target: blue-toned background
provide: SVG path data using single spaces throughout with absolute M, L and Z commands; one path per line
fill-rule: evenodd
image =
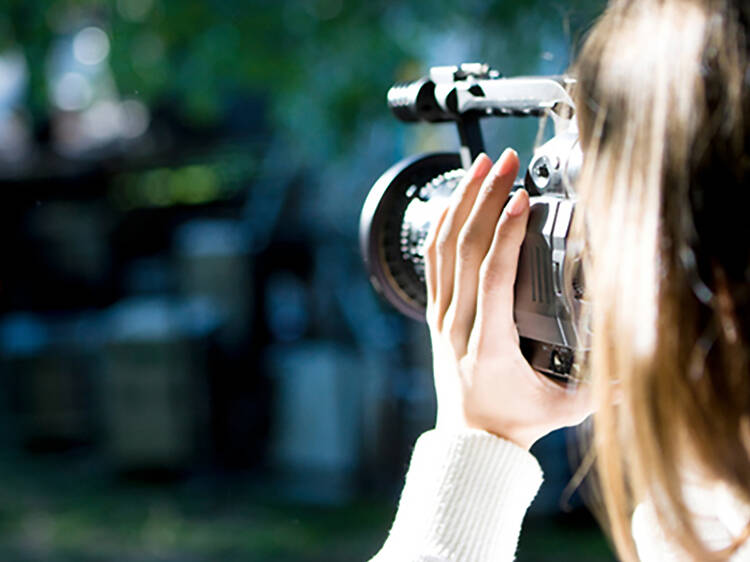
M 394 81 L 418 78 L 432 65 L 484 60 L 507 75 L 563 73 L 580 38 L 602 7 L 602 0 L 346 2 L 342 0 L 3 0 L 0 13 L 0 559 L 11 561 L 343 561 L 367 559 L 385 539 L 413 441 L 435 418 L 426 328 L 403 318 L 379 301 L 364 275 L 357 244 L 358 211 L 372 182 L 399 158 L 425 150 L 457 148 L 457 136 L 450 126 L 400 124 L 388 112 L 384 94 Z M 528 517 L 519 560 L 612 560 L 607 544 L 578 497 L 568 498 L 570 434 L 556 433 L 536 446 L 547 480 Z M 485 127 L 491 157 L 512 144 L 528 160 L 538 127 L 534 121 L 496 121 Z

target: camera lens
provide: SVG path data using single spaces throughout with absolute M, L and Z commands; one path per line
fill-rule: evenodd
M 460 167 L 460 156 L 454 153 L 435 153 L 403 160 L 392 167 L 376 181 L 365 202 L 360 219 L 360 245 L 372 283 L 381 294 L 401 312 L 415 319 L 424 320 L 426 293 L 424 273 L 424 242 L 434 219 L 438 217 L 445 200 L 455 188 L 465 172 Z

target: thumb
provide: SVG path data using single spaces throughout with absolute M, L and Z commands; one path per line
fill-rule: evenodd
M 477 321 L 480 333 L 486 334 L 503 335 L 516 332 L 513 315 L 514 289 L 520 250 L 525 236 L 529 212 L 529 195 L 524 189 L 518 189 L 506 206 L 496 227 L 491 247 L 484 260 L 480 271 L 479 290 L 477 306 Z

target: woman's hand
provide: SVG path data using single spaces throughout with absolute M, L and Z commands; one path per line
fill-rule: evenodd
M 508 148 L 494 166 L 486 155 L 480 155 L 453 194 L 449 204 L 426 241 L 427 318 L 432 340 L 435 384 L 438 404 L 436 429 L 476 428 L 488 431 L 528 449 L 538 439 L 557 428 L 578 424 L 590 413 L 588 387 L 566 388 L 533 370 L 520 351 L 518 334 L 513 317 L 514 285 L 520 248 L 525 234 L 529 211 L 529 195 L 522 189 L 505 205 L 519 168 L 518 155 Z

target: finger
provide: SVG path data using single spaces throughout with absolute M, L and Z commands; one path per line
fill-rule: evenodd
M 456 242 L 461 228 L 470 212 L 482 181 L 489 171 L 492 164 L 487 154 L 480 154 L 461 183 L 451 197 L 451 201 L 440 233 L 437 239 L 436 311 L 439 330 L 442 326 L 442 320 L 452 297 L 455 261 Z
M 529 211 L 529 197 L 525 190 L 519 189 L 507 204 L 495 229 L 491 246 L 480 268 L 476 322 L 479 329 L 474 331 L 480 338 L 485 335 L 493 339 L 510 337 L 516 333 L 513 315 L 514 287 L 520 250 L 525 234 Z M 477 345 L 482 345 L 482 341 L 477 341 Z
M 439 216 L 438 220 L 432 228 L 425 241 L 424 257 L 425 263 L 425 278 L 427 298 L 426 315 L 429 322 L 432 317 L 435 303 L 437 266 L 436 259 L 436 240 L 442 227 L 448 209 L 447 205 Z
M 511 149 L 506 149 L 485 179 L 479 192 L 471 212 L 459 234 L 457 246 L 453 296 L 446 318 L 450 324 L 451 336 L 455 346 L 458 342 L 467 342 L 476 313 L 479 268 L 491 245 L 497 223 L 519 170 L 519 160 L 516 152 Z

